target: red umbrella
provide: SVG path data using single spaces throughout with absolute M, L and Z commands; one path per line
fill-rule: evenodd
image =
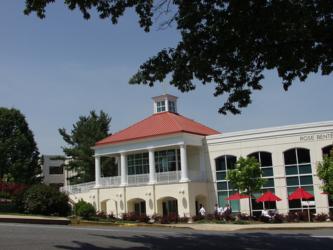
M 288 199 L 291 200 L 303 199 L 307 200 L 313 198 L 314 198 L 314 196 L 308 192 L 306 191 L 302 188 L 298 187 L 293 193 L 289 195 Z
M 314 196 L 310 193 L 306 191 L 302 188 L 298 187 L 293 193 L 288 196 L 288 199 L 291 200 L 301 200 L 305 199 L 306 200 L 314 198 Z M 308 207 L 308 219 L 310 223 L 310 214 L 309 209 L 310 211 L 309 204 Z
M 238 200 L 246 198 L 250 198 L 251 197 L 247 195 L 243 195 L 238 193 L 234 193 L 234 194 L 226 198 L 225 200 Z
M 269 191 L 267 191 L 267 192 L 262 195 L 262 196 L 257 199 L 256 198 L 256 202 L 268 202 L 281 201 L 281 198 L 280 198 L 271 192 Z

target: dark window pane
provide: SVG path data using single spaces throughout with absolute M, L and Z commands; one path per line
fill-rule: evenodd
M 301 208 L 301 201 L 299 200 L 289 200 L 289 208 Z
M 226 176 L 226 172 L 217 172 L 216 175 L 217 180 L 225 180 Z
M 295 149 L 291 149 L 289 150 L 284 152 L 284 155 L 285 165 L 295 164 L 297 163 L 296 158 L 296 153 Z
M 299 182 L 298 177 L 288 177 L 286 178 L 287 182 L 287 186 L 294 186 L 299 185 Z
M 297 151 L 298 158 L 298 162 L 299 164 L 306 163 L 310 163 L 310 151 L 307 149 L 298 148 Z
M 333 149 L 333 145 L 329 145 L 329 146 L 324 147 L 322 150 L 323 155 L 330 155 L 330 154 Z
M 223 157 L 220 157 L 215 160 L 216 164 L 216 171 L 226 170 L 225 160 L 225 156 L 221 156 Z
M 299 166 L 299 170 L 300 174 L 312 173 L 311 164 L 307 164 L 305 165 L 301 165 Z
M 314 193 L 313 186 L 302 186 L 302 188 L 313 195 L 314 195 Z
M 259 152 L 254 152 L 256 153 L 253 153 L 247 156 L 249 157 L 253 157 L 259 162 L 260 162 L 259 159 Z
M 233 156 L 227 155 L 226 158 L 227 164 L 227 168 L 229 169 L 233 169 L 235 166 L 237 160 L 235 156 Z
M 274 179 L 272 178 L 268 178 L 270 179 L 265 179 L 266 182 L 265 183 L 263 186 L 265 188 L 270 187 L 274 187 Z
M 262 210 L 263 208 L 263 203 L 261 202 L 258 203 L 257 201 L 256 203 L 256 199 L 251 199 L 252 205 L 252 209 L 255 210 Z
M 300 180 L 301 185 L 308 185 L 313 184 L 312 176 L 302 176 L 301 175 Z
M 217 189 L 220 190 L 227 190 L 228 189 L 227 186 L 227 182 L 223 181 L 225 182 L 217 182 Z
M 273 168 L 263 168 L 262 171 L 262 176 L 265 177 L 269 176 L 273 176 Z
M 235 189 L 234 185 L 229 181 L 228 180 L 229 190 L 231 190 Z
M 264 152 L 260 152 L 261 164 L 262 167 L 268 166 L 272 166 L 272 158 L 270 153 Z
M 294 166 L 287 166 L 285 167 L 286 171 L 286 175 L 293 175 L 298 174 L 297 166 L 296 165 Z

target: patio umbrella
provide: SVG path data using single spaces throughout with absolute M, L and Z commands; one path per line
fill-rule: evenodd
M 288 199 L 291 200 L 308 200 L 314 198 L 314 196 L 310 193 L 306 191 L 302 188 L 298 187 L 293 193 L 288 196 Z M 309 209 L 310 211 L 309 205 L 308 208 L 308 218 L 310 222 L 310 214 Z
M 246 198 L 250 198 L 251 197 L 247 195 L 243 195 L 239 193 L 234 193 L 234 194 L 224 199 L 226 200 L 230 200 L 228 201 L 233 200 L 238 200 Z
M 269 191 L 266 192 L 261 196 L 257 199 L 256 198 L 256 202 L 263 202 L 264 205 L 264 202 L 270 202 L 281 201 L 281 198 L 280 198 L 273 193 Z

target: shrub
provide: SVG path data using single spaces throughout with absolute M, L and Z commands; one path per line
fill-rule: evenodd
M 159 214 L 155 214 L 152 216 L 152 220 L 153 219 L 155 223 L 161 223 L 162 219 L 162 216 L 158 215 Z
M 180 217 L 179 220 L 180 223 L 188 223 L 189 222 L 189 218 L 185 216 L 184 217 Z
M 327 221 L 327 220 L 329 217 L 328 215 L 324 213 L 320 213 L 320 214 L 315 215 L 314 220 L 318 222 L 322 222 Z
M 259 219 L 261 222 L 268 223 L 271 221 L 271 218 L 270 218 L 266 216 L 260 216 Z
M 285 219 L 285 216 L 282 214 L 277 213 L 273 216 L 272 221 L 272 223 L 283 223 Z
M 25 213 L 34 214 L 50 215 L 54 215 L 67 216 L 70 212 L 71 208 L 70 208 L 68 196 L 60 191 L 53 187 L 42 184 L 38 184 L 32 186 L 28 189 L 22 194 L 23 198 L 21 204 Z M 20 202 L 18 199 L 17 202 Z
M 299 217 L 297 213 L 295 212 L 289 212 L 286 217 L 287 222 L 299 222 Z
M 79 216 L 85 219 L 88 219 L 96 215 L 96 211 L 93 205 L 81 199 L 81 200 L 77 202 L 74 206 L 74 209 L 75 215 Z
M 206 218 L 200 214 L 198 214 L 193 216 L 192 215 L 192 220 L 195 221 L 203 220 Z
M 243 213 L 239 213 L 241 214 L 237 214 L 237 216 L 236 216 L 238 220 L 246 221 L 250 220 L 251 217 L 247 214 Z

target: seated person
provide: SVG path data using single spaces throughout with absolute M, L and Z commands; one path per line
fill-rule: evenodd
M 261 216 L 267 217 L 267 218 L 271 219 L 272 217 L 269 212 L 268 210 L 264 209 L 263 209 L 261 213 Z

